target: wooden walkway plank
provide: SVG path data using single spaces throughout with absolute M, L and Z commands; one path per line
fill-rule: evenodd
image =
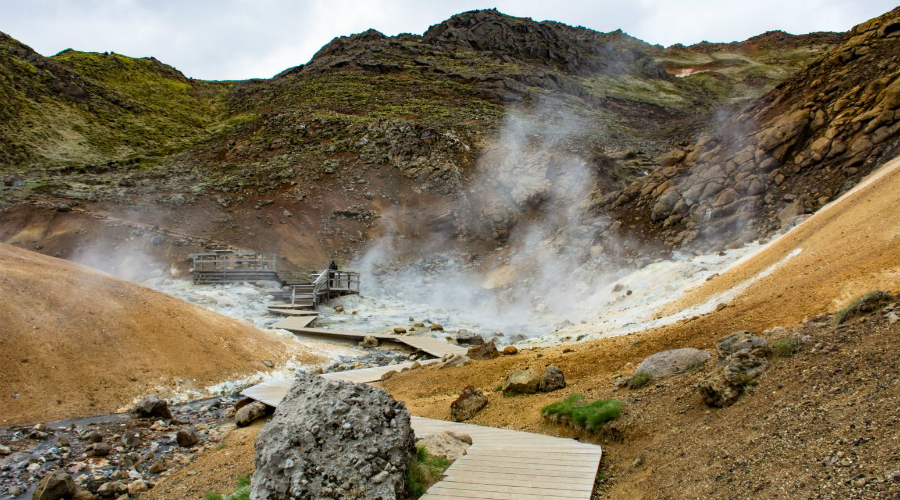
M 316 316 L 311 316 L 307 315 L 305 316 L 294 316 L 283 319 L 272 325 L 271 328 L 284 329 L 292 332 L 306 327 L 316 319 Z
M 379 340 L 398 342 L 422 351 L 436 357 L 442 357 L 448 354 L 467 354 L 467 348 L 455 345 L 436 339 L 429 337 L 421 337 L 402 335 L 375 333 L 368 333 L 316 328 L 301 328 L 289 329 L 295 333 L 319 335 L 355 339 L 362 339 L 367 336 L 373 337 Z
M 318 312 L 310 310 L 291 309 L 287 309 L 274 307 L 269 307 L 268 311 L 272 313 L 281 315 L 286 316 L 317 316 Z

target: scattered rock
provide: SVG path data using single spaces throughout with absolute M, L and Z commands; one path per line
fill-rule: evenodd
M 71 211 L 71 207 L 67 204 L 63 203 L 61 203 L 57 205 L 56 210 L 57 212 L 66 213 L 64 212 L 69 212 Z
M 129 431 L 124 434 L 122 438 L 123 445 L 129 448 L 134 448 L 138 447 L 142 445 L 142 440 L 139 432 Z
M 154 236 L 151 240 L 151 244 L 155 246 L 158 246 L 165 242 L 165 237 L 161 235 L 156 235 L 158 236 Z
M 127 492 L 127 486 L 119 481 L 112 481 L 103 484 L 97 489 L 97 494 L 102 497 L 110 497 L 123 494 Z
M 645 373 L 650 375 L 655 378 L 669 376 L 681 373 L 693 367 L 703 363 L 711 356 L 705 351 L 692 348 L 681 348 L 656 353 L 645 358 L 638 366 L 634 374 Z
M 403 404 L 392 399 L 385 391 L 366 385 L 330 380 L 300 372 L 273 417 L 261 431 L 256 441 L 256 469 L 252 478 L 252 498 L 352 498 L 364 500 L 404 498 L 407 465 L 416 452 L 414 436 L 409 413 Z
M 451 420 L 459 422 L 467 420 L 473 417 L 488 404 L 488 400 L 481 391 L 471 386 L 467 386 L 460 394 L 458 398 L 451 403 L 450 408 L 450 416 Z
M 176 435 L 176 441 L 179 446 L 184 447 L 190 447 L 196 444 L 199 440 L 193 428 L 191 427 L 186 427 L 179 430 Z
M 338 305 L 334 307 L 335 312 L 337 313 L 341 313 L 345 311 L 345 307 L 342 305 Z
M 499 353 L 493 340 L 492 341 L 471 347 L 467 350 L 467 356 L 472 359 L 481 360 L 493 359 L 499 356 Z
M 266 416 L 269 412 L 270 407 L 260 402 L 256 401 L 243 407 L 235 414 L 235 422 L 237 426 L 242 427 L 248 426 L 255 421 Z
M 525 370 L 516 370 L 510 373 L 502 387 L 502 391 L 506 394 L 531 394 L 537 392 L 541 379 L 541 375 L 530 369 Z
M 0 456 L 6 456 L 11 455 L 12 451 L 10 447 L 4 445 L 0 445 Z
M 135 480 L 128 484 L 127 487 L 128 496 L 132 498 L 138 498 L 142 494 L 150 490 L 149 489 L 148 485 L 145 481 L 141 480 Z
M 262 362 L 263 365 L 268 368 L 271 369 L 275 367 L 275 364 L 273 360 L 268 359 L 264 359 Z
M 565 388 L 567 385 L 563 374 L 556 366 L 550 365 L 546 369 L 540 380 L 539 386 L 539 390 L 545 392 L 549 392 L 560 389 Z
M 395 327 L 393 330 L 395 334 L 403 334 L 407 333 L 407 329 L 402 327 Z
M 518 349 L 514 346 L 507 346 L 503 349 L 502 353 L 505 355 L 515 355 L 518 353 Z
M 457 343 L 461 345 L 479 345 L 484 343 L 483 337 L 479 335 L 464 329 L 460 329 L 456 334 L 455 338 Z
M 438 369 L 442 369 L 446 368 L 463 366 L 469 363 L 471 360 L 467 355 L 457 354 L 448 354 L 443 357 L 441 362 L 438 366 Z
M 112 446 L 106 443 L 99 442 L 93 444 L 89 449 L 88 454 L 92 456 L 103 457 L 109 455 L 112 451 Z
M 58 500 L 70 497 L 74 495 L 76 491 L 74 480 L 64 471 L 57 470 L 47 475 L 41 480 L 33 494 L 32 500 Z
M 173 417 L 166 401 L 161 399 L 156 395 L 148 395 L 141 399 L 134 407 L 131 412 L 134 417 L 143 418 L 154 418 L 172 419 Z
M 94 443 L 103 441 L 104 436 L 99 431 L 94 430 L 85 435 L 83 439 L 85 442 Z
M 366 348 L 371 348 L 378 347 L 379 343 L 378 339 L 372 336 L 365 336 L 359 344 L 359 346 Z
M 153 474 L 159 474 L 167 470 L 168 466 L 167 462 L 163 459 L 164 460 L 159 460 L 155 462 L 149 467 L 148 471 Z
M 437 323 L 434 323 L 430 325 L 430 330 L 433 331 L 443 331 L 444 329 L 442 325 Z
M 716 349 L 721 359 L 713 373 L 705 380 L 699 384 L 698 389 L 705 403 L 710 406 L 719 407 L 727 407 L 735 403 L 747 386 L 755 384 L 755 379 L 769 367 L 767 357 L 770 352 L 768 344 L 764 339 L 753 335 L 746 331 L 740 331 L 725 337 L 717 341 Z
M 472 440 L 470 436 L 466 434 L 456 433 L 449 431 L 445 431 L 425 436 L 417 442 L 417 446 L 424 447 L 430 456 L 440 457 L 451 462 L 452 462 L 465 455 L 467 450 L 472 444 Z

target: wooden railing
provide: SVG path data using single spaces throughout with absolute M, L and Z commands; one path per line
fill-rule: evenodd
M 193 260 L 192 272 L 240 270 L 255 271 L 277 271 L 277 255 L 273 254 L 267 254 L 256 252 L 230 252 L 228 253 L 198 253 L 191 256 Z
M 323 297 L 327 299 L 333 294 L 354 293 L 358 294 L 360 290 L 360 273 L 352 271 L 337 271 L 328 269 L 320 273 L 311 275 L 315 278 L 312 285 L 298 285 L 292 286 L 291 295 L 291 300 L 292 306 L 296 306 L 297 295 L 311 295 L 312 303 L 313 308 L 317 307 Z

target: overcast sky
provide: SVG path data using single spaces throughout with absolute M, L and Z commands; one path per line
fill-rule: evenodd
M 0 29 L 47 56 L 68 48 L 96 52 L 111 51 L 135 57 L 154 56 L 192 77 L 206 79 L 240 79 L 272 76 L 286 68 L 307 62 L 316 51 L 333 38 L 374 28 L 390 36 L 403 32 L 422 34 L 428 27 L 464 10 L 496 7 L 506 14 L 585 26 L 602 32 L 620 29 L 647 42 L 668 45 L 676 43 L 690 44 L 705 40 L 719 42 L 742 40 L 769 30 L 782 30 L 796 34 L 814 31 L 844 31 L 861 22 L 893 9 L 896 0 L 558 0 L 419 0 L 53 0 L 0 0 Z

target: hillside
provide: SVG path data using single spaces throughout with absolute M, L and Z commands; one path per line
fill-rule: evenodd
M 319 359 L 300 346 L 240 321 L 225 317 L 169 296 L 113 277 L 84 266 L 0 244 L 0 321 L 4 326 L 0 341 L 0 389 L 5 399 L 0 423 L 5 426 L 111 412 L 130 405 L 133 399 L 152 392 L 165 396 L 203 389 L 217 383 L 267 370 L 261 361 L 268 359 L 281 363 L 293 358 L 311 364 Z
M 491 249 L 512 228 L 472 223 L 485 208 L 461 195 L 480 175 L 479 158 L 492 156 L 513 119 L 528 122 L 531 145 L 552 144 L 544 153 L 587 163 L 599 194 L 615 191 L 667 162 L 663 154 L 692 140 L 722 108 L 757 96 L 842 39 L 842 35 L 778 36 L 753 51 L 745 45 L 685 49 L 686 53 L 722 59 L 738 57 L 751 67 L 765 67 L 766 85 L 756 85 L 737 62 L 724 83 L 706 73 L 680 79 L 669 74 L 681 60 L 674 50 L 652 46 L 619 31 L 608 33 L 508 16 L 488 9 L 459 14 L 419 35 L 385 36 L 373 30 L 331 41 L 306 65 L 294 67 L 269 80 L 221 83 L 191 80 L 156 60 L 68 51 L 46 59 L 7 37 L 0 65 L 8 76 L 3 90 L 20 104 L 13 108 L 35 119 L 15 118 L 0 146 L 8 160 L 0 169 L 18 172 L 0 192 L 1 227 L 6 242 L 32 241 L 21 233 L 46 224 L 49 214 L 34 209 L 68 203 L 86 218 L 77 224 L 87 232 L 65 236 L 71 241 L 111 241 L 118 237 L 106 221 L 117 220 L 176 236 L 161 249 L 148 249 L 177 264 L 180 256 L 200 248 L 231 247 L 277 251 L 298 267 L 317 265 L 330 254 L 349 259 L 386 231 L 380 218 L 393 213 L 412 220 L 398 228 L 410 241 L 449 227 L 474 248 Z M 69 258 L 76 248 L 38 239 L 30 247 Z M 487 207 L 512 222 L 520 207 Z M 560 123 L 553 135 L 539 125 L 549 118 Z M 70 92 L 55 82 L 61 79 L 80 85 Z M 73 112 L 86 123 L 71 128 Z M 530 167 L 526 175 L 547 175 Z

